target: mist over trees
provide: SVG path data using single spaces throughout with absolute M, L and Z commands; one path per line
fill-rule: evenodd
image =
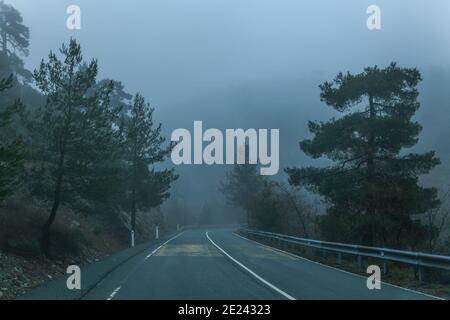
M 18 111 L 19 105 L 18 101 L 11 106 L 3 107 L 0 110 L 0 133 L 2 137 L 0 144 L 0 202 L 13 193 L 15 187 L 19 182 L 18 177 L 23 169 L 24 151 L 24 147 L 22 139 L 14 134 L 13 135 L 9 132 L 12 118 Z M 0 80 L 0 93 L 11 88 L 13 80 L 12 75 L 8 78 Z
M 95 215 L 118 220 L 124 217 L 127 229 L 135 231 L 139 226 L 139 213 L 151 211 L 167 202 L 163 215 L 158 213 L 158 224 L 170 226 L 173 231 L 178 225 L 244 222 L 251 228 L 344 242 L 401 247 L 436 248 L 440 233 L 446 232 L 448 212 L 448 193 L 423 185 L 421 179 L 440 163 L 434 152 L 406 153 L 406 149 L 414 147 L 418 143 L 422 127 L 414 118 L 420 107 L 418 100 L 421 74 L 416 68 L 400 68 L 394 63 L 385 68 L 369 67 L 359 74 L 340 74 L 331 82 L 320 85 L 320 100 L 302 79 L 290 87 L 284 82 L 240 89 L 230 97 L 212 98 L 196 113 L 201 114 L 215 102 L 214 118 L 220 118 L 226 113 L 237 113 L 229 118 L 242 126 L 282 124 L 281 130 L 288 138 L 281 142 L 283 149 L 300 158 L 297 142 L 290 139 L 300 139 L 299 133 L 309 129 L 312 138 L 301 141 L 301 151 L 312 159 L 313 166 L 287 169 L 288 181 L 285 176 L 270 178 L 260 176 L 257 166 L 247 164 L 233 166 L 227 173 L 200 177 L 203 167 L 192 170 L 187 177 L 192 186 L 201 185 L 211 193 L 197 192 L 195 197 L 181 189 L 171 190 L 181 170 L 165 169 L 172 146 L 164 137 L 164 127 L 154 120 L 155 110 L 141 94 L 130 94 L 120 80 L 99 78 L 101 61 L 83 59 L 81 44 L 73 38 L 56 52 L 51 51 L 33 73 L 27 70 L 23 61 L 29 54 L 30 32 L 18 10 L 0 1 L 0 119 L 0 202 L 14 198 L 24 202 L 35 202 L 48 213 L 40 235 L 41 252 L 50 253 L 55 220 L 68 208 L 81 215 Z M 341 115 L 326 121 L 311 121 L 308 126 L 299 123 L 293 110 L 301 106 L 300 101 L 284 94 L 297 92 L 327 104 L 332 112 Z M 273 118 L 257 109 L 263 103 L 272 108 L 282 105 L 291 107 L 275 112 Z M 178 110 L 169 118 L 175 126 L 185 114 L 194 112 L 187 103 L 188 111 Z M 319 113 L 303 113 L 313 120 L 331 113 Z M 224 196 L 229 208 L 215 197 L 217 191 Z M 228 105 L 235 105 L 239 113 L 228 109 Z M 198 209 L 191 205 L 198 201 Z M 324 201 L 318 205 L 316 199 Z
M 134 233 L 136 226 L 136 213 L 138 208 L 147 209 L 158 206 L 170 196 L 169 190 L 172 182 L 177 179 L 173 169 L 167 169 L 159 172 L 149 168 L 159 162 L 163 162 L 170 153 L 172 149 L 172 143 L 168 147 L 164 147 L 165 138 L 161 136 L 161 124 L 155 127 L 152 116 L 154 111 L 141 95 L 137 94 L 134 98 L 127 117 L 122 124 L 122 142 L 124 158 L 125 184 L 127 190 L 126 197 L 131 216 L 131 229 Z
M 231 170 L 227 172 L 225 178 L 221 183 L 220 190 L 224 195 L 229 205 L 243 209 L 245 213 L 245 219 L 241 222 L 245 222 L 249 228 L 270 231 L 287 231 L 301 234 L 307 237 L 313 232 L 310 230 L 312 219 L 313 208 L 308 206 L 306 200 L 302 197 L 298 189 L 286 187 L 282 182 L 272 180 L 266 176 L 261 176 L 258 165 L 249 164 L 249 148 L 246 144 L 246 157 L 245 164 L 236 164 Z
M 16 74 L 29 81 L 32 76 L 30 72 L 25 69 L 24 64 L 20 57 L 21 56 L 25 57 L 29 55 L 29 44 L 30 32 L 28 27 L 24 25 L 22 16 L 19 11 L 12 6 L 8 5 L 1 1 L 0 4 L 0 12 L 2 13 L 0 17 L 0 32 L 1 58 L 9 60 L 8 66 L 3 66 L 9 70 L 9 72 Z
M 1 44 L 0 61 L 0 74 L 6 75 L 0 82 L 1 105 L 0 110 L 0 130 L 2 137 L 0 144 L 0 201 L 13 197 L 29 203 L 34 203 L 48 210 L 48 216 L 39 235 L 41 251 L 50 256 L 52 252 L 51 230 L 62 206 L 87 214 L 97 211 L 109 211 L 111 216 L 118 215 L 121 211 L 128 212 L 131 217 L 130 230 L 136 229 L 136 216 L 140 210 L 148 211 L 158 207 L 170 196 L 169 189 L 177 177 L 173 169 L 158 170 L 154 165 L 165 160 L 172 147 L 161 134 L 161 124 L 155 126 L 152 116 L 154 109 L 149 107 L 142 95 L 136 94 L 134 101 L 119 80 L 98 79 L 99 62 L 95 59 L 87 61 L 83 58 L 81 45 L 73 38 L 56 53 L 51 50 L 48 56 L 33 73 L 27 71 L 21 58 L 28 55 L 30 33 L 18 11 L 2 1 L 0 5 L 0 40 Z
M 327 122 L 309 122 L 309 128 L 314 137 L 301 142 L 301 148 L 308 155 L 316 159 L 325 156 L 337 164 L 327 168 L 315 168 L 287 169 L 291 185 L 303 185 L 324 197 L 329 205 L 327 213 L 320 221 L 322 232 L 327 239 L 338 241 L 356 242 L 371 245 L 399 246 L 416 241 L 420 242 L 425 236 L 424 227 L 410 217 L 424 213 L 438 206 L 437 189 L 421 187 L 418 182 L 419 176 L 427 173 L 440 162 L 433 151 L 422 154 L 402 154 L 403 149 L 413 147 L 417 142 L 421 127 L 418 123 L 411 120 L 421 104 L 416 100 L 419 94 L 417 86 L 422 77 L 417 69 L 400 68 L 393 63 L 384 69 L 376 67 L 366 68 L 364 72 L 356 75 L 339 73 L 333 82 L 326 82 L 320 86 L 321 91 L 321 100 L 338 111 L 345 114 L 341 119 L 332 119 Z
M 16 52 L 24 56 L 28 56 L 29 36 L 29 30 L 23 23 L 23 19 L 20 13 L 15 8 L 0 1 L 0 40 L 1 44 L 0 61 L 0 95 L 1 99 L 0 110 L 0 133 L 2 138 L 0 142 L 0 202 L 12 194 L 19 183 L 19 177 L 22 173 L 23 169 L 23 162 L 25 154 L 23 138 L 17 129 L 17 123 L 23 111 L 23 106 L 17 94 L 17 90 L 20 85 L 17 80 L 17 76 L 24 73 L 24 65 L 21 59 L 16 54 Z
M 326 82 L 320 85 L 322 101 L 344 116 L 326 121 L 309 121 L 309 129 L 314 138 L 302 141 L 300 145 L 303 152 L 314 159 L 327 158 L 336 164 L 330 166 L 295 168 L 286 168 L 290 183 L 294 189 L 290 190 L 281 182 L 258 176 L 254 166 L 248 164 L 237 166 L 229 171 L 221 189 L 231 204 L 243 208 L 247 213 L 249 228 L 283 232 L 290 229 L 282 221 L 299 222 L 296 233 L 308 237 L 312 235 L 333 241 L 392 247 L 417 247 L 426 248 L 425 243 L 435 241 L 443 229 L 444 222 L 448 214 L 440 214 L 440 224 L 431 222 L 435 217 L 433 213 L 442 209 L 437 188 L 423 186 L 419 179 L 441 163 L 433 150 L 420 154 L 406 152 L 418 142 L 422 126 L 412 118 L 420 107 L 418 85 L 421 80 L 419 70 L 412 68 L 401 68 L 392 63 L 382 70 L 376 66 L 366 68 L 361 74 L 339 73 L 333 82 Z M 319 214 L 318 208 L 307 204 L 312 200 L 306 200 L 299 188 L 320 196 L 326 208 L 326 214 Z M 428 215 L 428 222 L 420 219 Z M 427 249 L 436 246 L 430 244 Z
M 257 165 L 249 164 L 248 161 L 248 148 L 246 148 L 246 164 L 240 165 L 235 165 L 232 170 L 227 173 L 226 178 L 221 184 L 220 190 L 225 194 L 228 203 L 236 207 L 240 207 L 245 211 L 246 217 L 246 222 L 248 225 L 252 225 L 254 207 L 258 201 L 258 197 L 264 188 L 265 178 L 259 175 L 259 170 Z
M 43 61 L 34 74 L 35 82 L 48 101 L 39 113 L 39 117 L 30 121 L 30 125 L 38 141 L 44 142 L 43 146 L 35 143 L 38 163 L 33 171 L 34 179 L 38 185 L 34 190 L 40 190 L 43 196 L 53 195 L 50 199 L 52 205 L 49 217 L 43 228 L 41 243 L 42 250 L 46 252 L 50 246 L 50 228 L 54 221 L 61 201 L 74 204 L 81 201 L 88 205 L 98 202 L 107 202 L 115 201 L 122 204 L 131 215 L 131 230 L 135 232 L 137 208 L 148 209 L 156 207 L 169 197 L 168 189 L 176 177 L 173 170 L 157 171 L 149 168 L 157 162 L 162 162 L 171 150 L 171 146 L 163 147 L 165 140 L 161 135 L 161 125 L 154 127 L 152 116 L 153 111 L 138 93 L 131 104 L 125 109 L 129 112 L 122 112 L 123 105 L 111 105 L 111 95 L 118 82 L 108 81 L 97 83 L 98 63 L 95 59 L 85 64 L 82 55 L 80 46 L 73 38 L 67 46 L 63 45 L 60 51 L 62 56 L 61 60 L 51 51 L 48 62 Z M 119 86 L 114 101 L 119 100 L 127 95 L 120 94 L 123 88 Z M 41 185 L 45 180 L 49 185 Z
M 49 218 L 43 227 L 41 245 L 42 251 L 47 251 L 50 245 L 50 228 L 56 217 L 61 202 L 91 195 L 92 185 L 99 181 L 97 166 L 99 162 L 111 159 L 111 150 L 110 146 L 114 141 L 113 125 L 119 109 L 110 109 L 109 102 L 109 94 L 112 84 L 108 83 L 93 92 L 98 70 L 97 61 L 93 60 L 88 64 L 84 63 L 80 46 L 73 38 L 68 46 L 62 45 L 60 52 L 62 56 L 61 60 L 51 51 L 48 62 L 43 61 L 34 74 L 35 83 L 48 101 L 38 113 L 39 117 L 29 120 L 34 135 L 44 145 L 37 145 L 35 158 L 38 162 L 34 172 L 35 178 L 38 184 L 37 189 L 44 190 L 43 196 L 52 195 L 49 200 L 52 204 Z M 43 177 L 47 177 L 48 186 L 42 185 Z

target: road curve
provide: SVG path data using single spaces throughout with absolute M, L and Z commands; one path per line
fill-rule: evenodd
M 90 300 L 266 300 L 288 299 L 293 300 L 356 299 L 360 300 L 385 299 L 412 299 L 416 300 L 429 299 L 433 297 L 383 283 L 380 290 L 369 290 L 363 277 L 332 268 L 261 245 L 236 235 L 232 230 L 212 230 L 199 229 L 185 231 L 152 251 L 146 251 L 129 260 L 111 273 L 83 298 Z

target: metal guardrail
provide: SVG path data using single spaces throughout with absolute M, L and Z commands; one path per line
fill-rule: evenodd
M 422 281 L 423 275 L 423 268 L 433 268 L 450 271 L 450 256 L 437 255 L 418 252 L 407 251 L 385 248 L 370 247 L 364 246 L 330 242 L 324 241 L 300 238 L 286 235 L 268 232 L 245 229 L 241 229 L 242 232 L 261 238 L 279 242 L 279 244 L 284 245 L 288 244 L 295 245 L 299 245 L 323 250 L 333 252 L 338 254 L 339 264 L 342 260 L 342 254 L 355 255 L 358 259 L 358 264 L 361 269 L 362 265 L 362 257 L 375 258 L 384 261 L 384 272 L 387 273 L 387 266 L 386 262 L 396 262 L 416 266 L 419 281 Z

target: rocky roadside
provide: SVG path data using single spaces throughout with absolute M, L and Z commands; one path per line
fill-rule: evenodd
M 80 257 L 75 261 L 72 259 L 57 260 L 53 261 L 45 258 L 29 259 L 12 254 L 6 254 L 0 250 L 0 300 L 12 300 L 53 279 L 61 276 L 66 273 L 67 266 L 74 264 L 81 265 L 92 263 L 108 255 L 106 252 L 91 252 Z

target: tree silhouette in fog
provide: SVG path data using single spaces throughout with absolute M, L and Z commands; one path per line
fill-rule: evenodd
M 2 137 L 0 144 L 0 202 L 13 193 L 14 189 L 18 182 L 18 177 L 23 169 L 24 149 L 22 139 L 15 134 L 11 135 L 3 131 L 8 129 L 11 124 L 11 119 L 18 111 L 20 104 L 19 100 L 15 103 L 0 110 L 0 133 Z M 13 77 L 12 76 L 0 80 L 0 93 L 11 88 L 13 81 Z
M 20 56 L 28 56 L 29 52 L 28 48 L 29 44 L 30 32 L 28 27 L 24 25 L 22 16 L 20 12 L 12 6 L 4 3 L 4 1 L 0 1 L 0 34 L 1 60 L 8 61 L 7 65 L 1 65 L 0 69 L 8 69 L 6 73 L 12 73 L 20 75 L 26 80 L 31 80 L 32 74 L 26 70 Z
M 40 68 L 35 71 L 34 76 L 36 84 L 47 99 L 46 105 L 42 106 L 38 117 L 32 120 L 31 127 L 36 137 L 35 141 L 35 176 L 38 187 L 47 198 L 51 199 L 52 205 L 49 217 L 42 229 L 41 247 L 44 252 L 48 252 L 50 245 L 50 228 L 54 221 L 58 210 L 62 201 L 74 200 L 80 196 L 86 195 L 86 190 L 93 190 L 92 183 L 98 180 L 98 164 L 106 161 L 111 154 L 110 144 L 113 140 L 115 134 L 113 127 L 114 119 L 118 117 L 120 110 L 110 108 L 109 95 L 112 90 L 112 83 L 106 83 L 102 88 L 95 88 L 98 69 L 97 61 L 93 60 L 88 64 L 84 63 L 80 45 L 72 38 L 68 46 L 64 45 L 60 48 L 61 60 L 55 53 L 50 52 L 48 62 L 42 61 Z
M 166 199 L 170 196 L 169 190 L 172 182 L 177 179 L 173 169 L 168 169 L 157 171 L 154 167 L 154 165 L 165 160 L 172 150 L 173 145 L 164 146 L 165 139 L 161 134 L 161 124 L 154 126 L 153 115 L 154 109 L 147 103 L 142 95 L 136 94 L 131 105 L 128 113 L 124 120 L 122 128 L 123 133 L 122 138 L 126 195 L 126 205 L 131 216 L 131 230 L 135 232 L 136 226 L 136 214 L 139 209 L 148 209 L 158 206 Z
M 440 162 L 432 151 L 424 154 L 407 154 L 402 151 L 415 145 L 422 128 L 412 117 L 420 107 L 417 86 L 422 79 L 418 69 L 400 68 L 393 63 L 384 69 L 371 67 L 356 75 L 339 73 L 333 82 L 326 82 L 320 86 L 322 101 L 344 115 L 338 119 L 332 119 L 326 122 L 309 122 L 309 128 L 314 138 L 301 141 L 301 149 L 308 155 L 315 159 L 326 157 L 337 164 L 324 168 L 290 168 L 286 170 L 289 175 L 291 184 L 305 186 L 323 196 L 329 205 L 328 212 L 320 221 L 322 231 L 325 237 L 331 240 L 348 241 L 358 241 L 368 245 L 380 244 L 397 246 L 406 241 L 417 243 L 425 236 L 425 230 L 420 224 L 412 219 L 413 215 L 423 213 L 439 204 L 436 189 L 421 187 L 418 181 L 420 175 L 427 173 Z

